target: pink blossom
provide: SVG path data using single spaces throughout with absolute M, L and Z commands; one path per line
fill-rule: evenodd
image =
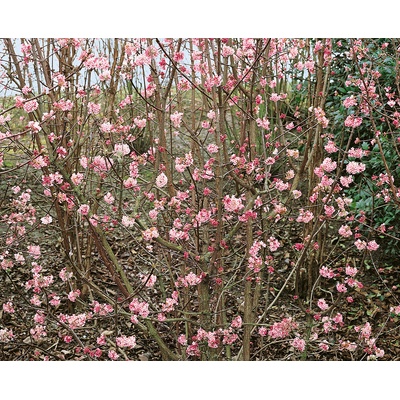
M 340 283 L 337 283 L 336 288 L 338 292 L 343 293 L 347 292 L 347 289 L 345 285 Z
M 138 118 L 140 117 L 136 117 L 134 120 L 134 124 L 139 128 L 141 129 L 145 128 L 147 121 L 145 118 L 141 119 Z
M 343 101 L 343 105 L 347 108 L 349 108 L 353 106 L 356 106 L 357 104 L 357 102 L 353 95 L 349 97 L 348 97 Z
M 162 188 L 163 187 L 167 184 L 168 180 L 166 175 L 163 173 L 161 173 L 156 179 L 156 184 L 158 188 Z
M 129 228 L 135 225 L 135 218 L 134 218 L 127 216 L 123 216 L 121 222 L 121 224 L 125 227 Z
M 175 128 L 179 128 L 181 124 L 182 120 L 183 113 L 176 112 L 170 116 L 170 119 L 173 124 L 173 125 Z
M 346 119 L 344 123 L 345 126 L 348 127 L 353 127 L 353 128 L 357 127 L 361 125 L 363 120 L 361 117 L 356 117 L 353 115 L 349 115 Z
M 192 272 L 191 272 L 187 275 L 186 275 L 184 279 L 189 286 L 193 286 L 197 285 L 202 282 L 200 281 L 202 280 L 200 276 L 198 276 Z
M 225 210 L 228 212 L 239 212 L 242 208 L 243 210 L 244 206 L 242 203 L 242 199 L 240 198 L 236 198 L 234 195 L 230 196 L 226 195 L 223 200 Z
M 275 238 L 271 236 L 267 241 L 268 242 L 270 251 L 273 252 L 277 250 L 281 245 L 279 241 Z
M 318 307 L 323 311 L 329 308 L 328 304 L 326 303 L 325 299 L 319 299 L 317 303 Z
M 100 113 L 101 106 L 102 105 L 98 104 L 92 102 L 89 102 L 87 108 L 88 106 L 88 114 L 92 114 L 96 115 Z
M 346 169 L 347 173 L 351 174 L 355 174 L 360 173 L 364 171 L 366 167 L 365 164 L 353 161 L 352 161 L 347 164 Z
M 379 246 L 374 239 L 373 241 L 369 241 L 367 244 L 367 249 L 370 251 L 376 251 L 379 247 Z
M 346 267 L 345 271 L 346 275 L 353 277 L 358 273 L 358 269 L 354 267 L 352 267 L 348 265 L 346 265 Z
M 351 343 L 348 341 L 342 341 L 340 344 L 340 348 L 343 350 L 355 351 L 357 347 L 357 344 L 353 343 Z
M 46 318 L 43 312 L 41 311 L 37 311 L 33 319 L 36 324 L 42 324 L 42 326 L 45 322 Z
M 231 324 L 231 327 L 234 328 L 241 328 L 242 324 L 242 318 L 239 316 L 238 316 L 234 318 Z
M 146 318 L 149 314 L 149 305 L 146 301 L 141 302 L 136 298 L 134 298 L 129 305 L 129 308 L 131 312 L 135 315 L 139 315 L 144 318 Z
M 64 282 L 65 282 L 69 279 L 72 278 L 73 274 L 72 272 L 67 272 L 67 270 L 68 269 L 64 268 L 60 271 L 59 275 L 60 279 Z
M 298 337 L 296 337 L 291 343 L 292 346 L 296 349 L 302 352 L 305 350 L 305 340 Z
M 308 223 L 309 222 L 314 218 L 314 214 L 310 211 L 304 211 L 304 209 L 300 208 L 298 218 L 295 220 L 298 222 Z
M 207 151 L 211 154 L 217 153 L 219 149 L 217 145 L 215 144 L 209 144 L 207 147 Z
M 59 306 L 61 302 L 60 297 L 55 295 L 56 294 L 52 294 L 51 299 L 49 302 L 52 306 L 57 307 Z
M 287 151 L 287 155 L 290 157 L 292 157 L 296 159 L 299 158 L 299 150 L 292 149 L 288 149 Z
M 114 147 L 114 154 L 117 156 L 121 157 L 125 155 L 129 155 L 130 151 L 130 149 L 128 145 L 123 143 L 124 144 L 115 144 Z
M 116 338 L 116 343 L 118 347 L 126 347 L 130 349 L 133 349 L 136 345 L 136 337 L 134 336 L 130 336 L 128 337 L 124 335 L 121 336 Z
M 275 187 L 278 191 L 282 191 L 287 190 L 290 186 L 290 184 L 286 182 L 285 184 L 281 179 L 276 178 L 274 182 L 275 186 Z
M 103 333 L 102 336 L 101 334 L 98 338 L 97 336 L 96 343 L 99 345 L 105 345 L 106 343 L 106 338 Z
M 158 238 L 160 235 L 158 232 L 157 228 L 154 226 L 142 232 L 144 240 L 150 241 L 150 240 Z
M 87 168 L 88 164 L 88 160 L 86 156 L 82 156 L 80 159 L 80 165 L 85 169 Z
M 162 322 L 166 320 L 166 317 L 164 313 L 159 313 L 157 316 L 157 320 L 160 322 Z
M 187 340 L 186 335 L 182 334 L 180 336 L 179 334 L 178 340 L 177 338 L 178 343 L 184 346 L 188 345 L 187 344 Z
M 25 112 L 30 113 L 34 111 L 38 108 L 38 102 L 35 100 L 30 100 L 32 101 L 25 102 L 23 106 Z
M 128 189 L 132 188 L 136 188 L 137 186 L 137 180 L 131 177 L 130 177 L 123 181 L 123 183 L 124 187 Z
M 92 302 L 93 312 L 96 314 L 103 316 L 110 314 L 114 311 L 113 307 L 110 305 L 105 303 L 101 304 L 99 302 L 95 301 Z
M 343 187 L 349 187 L 350 185 L 353 181 L 353 176 L 351 175 L 349 176 L 341 176 L 340 178 L 340 182 Z
M 157 277 L 153 274 L 149 276 L 145 276 L 142 278 L 142 282 L 145 283 L 145 286 L 150 288 L 153 287 L 157 279 Z
M 231 332 L 230 329 L 226 329 L 221 332 L 223 335 L 223 342 L 221 343 L 230 345 L 232 344 L 237 340 L 239 339 L 238 335 L 234 333 Z
M 318 345 L 320 349 L 324 351 L 328 351 L 329 350 L 329 346 L 326 341 L 322 341 L 324 342 L 319 343 L 319 345 Z
M 47 225 L 51 223 L 52 221 L 52 217 L 49 215 L 44 216 L 46 217 L 41 218 L 41 221 L 43 225 Z
M 332 319 L 332 321 L 341 326 L 343 326 L 343 315 L 341 313 L 337 313 Z
M 337 166 L 337 163 L 330 158 L 325 158 L 321 166 L 325 172 L 331 172 L 335 170 Z
M 332 270 L 325 266 L 322 266 L 319 271 L 320 275 L 328 279 L 334 278 L 335 274 Z
M 10 314 L 15 312 L 13 305 L 14 304 L 10 301 L 7 301 L 9 302 L 3 304 L 3 311 L 6 313 L 10 313 Z
M 328 143 L 324 146 L 325 150 L 329 153 L 334 153 L 338 151 L 338 149 L 333 141 L 328 141 Z
M 351 148 L 350 150 L 349 148 L 348 155 L 350 157 L 357 158 L 361 158 L 365 155 L 365 151 L 361 148 L 356 148 L 358 149 Z
M 324 128 L 328 127 L 329 121 L 326 117 L 323 109 L 319 107 L 315 107 L 317 108 L 314 108 L 314 114 L 317 120 L 322 126 Z
M 88 215 L 90 207 L 86 204 L 82 204 L 77 211 L 78 211 L 78 213 L 82 215 L 83 216 L 84 216 Z
M 28 247 L 28 252 L 34 259 L 38 259 L 41 255 L 40 246 L 31 245 L 29 246 Z
M 72 302 L 75 302 L 78 297 L 79 297 L 81 293 L 79 289 L 76 289 L 78 290 L 70 291 L 68 295 L 68 299 Z
M 90 166 L 93 170 L 93 171 L 98 173 L 105 172 L 109 170 L 113 164 L 113 160 L 105 157 L 99 156 L 95 156 Z
M 91 318 L 91 314 L 87 314 L 83 313 L 81 314 L 76 314 L 68 315 L 60 314 L 59 318 L 61 322 L 66 323 L 68 324 L 71 329 L 74 329 L 85 326 L 87 320 Z
M 54 108 L 57 109 L 64 111 L 69 111 L 73 108 L 73 104 L 74 105 L 72 101 L 68 99 L 67 100 L 61 99 L 57 102 L 54 102 L 53 105 Z
M 234 49 L 231 47 L 224 44 L 222 47 L 222 56 L 224 57 L 228 57 L 234 54 Z
M 102 131 L 104 133 L 110 133 L 112 131 L 113 127 L 113 125 L 109 122 L 105 122 L 100 125 L 101 132 Z
M 192 342 L 192 344 L 188 346 L 186 350 L 186 354 L 189 356 L 195 356 L 199 357 L 201 354 L 199 348 L 198 343 L 194 342 Z
M 265 327 L 260 327 L 258 331 L 259 335 L 262 336 L 266 336 L 268 332 L 267 328 Z
M 33 329 L 32 327 L 30 330 L 30 333 L 32 337 L 35 341 L 39 341 L 42 338 L 47 336 L 46 326 L 40 325 L 35 325 Z
M 270 128 L 270 121 L 266 118 L 264 117 L 263 119 L 257 118 L 256 122 L 258 126 L 266 130 L 269 130 Z
M 280 100 L 281 100 L 281 96 L 276 93 L 272 93 L 271 97 L 270 95 L 270 100 L 274 102 L 276 102 Z
M 30 121 L 27 126 L 33 133 L 37 133 L 41 131 L 42 128 L 41 127 L 39 123 L 40 122 L 34 121 Z
M 120 357 L 119 356 L 116 352 L 117 351 L 112 350 L 109 350 L 108 353 L 108 357 L 112 360 L 116 360 Z
M 109 191 L 103 198 L 104 200 L 107 204 L 113 204 L 113 203 L 115 199 Z
M 363 250 L 367 247 L 367 243 L 366 242 L 359 239 L 355 241 L 355 246 L 356 246 L 358 250 Z
M 63 338 L 63 341 L 66 343 L 71 343 L 73 338 L 71 337 L 73 336 L 67 335 L 66 334 Z
M 218 348 L 220 343 L 220 340 L 216 332 L 209 332 L 207 335 L 207 343 L 210 348 Z
M 281 321 L 273 324 L 271 328 L 269 330 L 267 334 L 273 338 L 284 338 L 288 336 L 292 330 L 297 328 L 298 324 L 293 321 L 291 317 L 287 318 L 285 318 Z
M 301 197 L 302 196 L 302 192 L 298 190 L 293 190 L 293 192 L 292 193 L 294 198 L 297 199 Z
M 346 238 L 350 237 L 353 234 L 349 226 L 345 225 L 343 225 L 339 228 L 338 232 L 340 235 Z

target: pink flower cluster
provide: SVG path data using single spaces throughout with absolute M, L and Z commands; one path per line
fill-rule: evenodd
M 177 287 L 182 287 L 195 286 L 201 283 L 202 279 L 202 275 L 197 275 L 192 272 L 189 273 L 189 274 L 184 277 L 180 277 L 176 280 L 175 285 Z
M 76 314 L 68 315 L 60 314 L 59 316 L 59 320 L 64 323 L 67 323 L 71 329 L 74 329 L 85 326 L 86 322 L 92 318 L 92 314 L 90 313 L 82 313 L 80 314 Z
M 287 318 L 285 318 L 281 321 L 273 324 L 268 331 L 268 335 L 273 338 L 285 338 L 290 335 L 290 334 L 293 330 L 298 328 L 298 324 L 297 323 L 293 321 L 291 317 Z
M 146 318 L 149 314 L 149 305 L 148 303 L 144 301 L 142 302 L 140 301 L 136 298 L 134 298 L 129 305 L 129 308 L 132 313 L 131 320 L 132 323 L 137 323 L 138 321 L 137 317 L 140 316 L 144 318 Z
M 331 278 L 335 277 L 335 273 L 329 268 L 325 266 L 322 266 L 319 271 L 319 274 L 323 277 L 328 278 L 326 279 L 331 279 Z
M 105 303 L 101 304 L 99 302 L 95 301 L 92 302 L 93 312 L 96 314 L 103 316 L 110 314 L 114 311 L 112 306 L 108 304 Z
M 0 329 L 0 343 L 7 343 L 11 341 L 14 337 L 14 335 L 11 329 L 4 328 L 6 329 Z
M 34 111 L 38 108 L 38 102 L 35 100 L 32 100 L 28 101 L 23 104 L 23 108 L 25 112 L 30 113 Z
M 323 329 L 325 333 L 328 333 L 332 331 L 337 331 L 339 327 L 339 326 L 343 326 L 343 317 L 341 313 L 338 313 L 333 317 L 326 316 L 322 318 L 323 325 Z
M 142 276 L 141 279 L 142 282 L 146 284 L 144 285 L 149 288 L 152 288 L 157 280 L 157 276 L 152 274 L 150 276 L 146 275 L 147 276 Z
M 133 349 L 136 345 L 136 337 L 134 336 L 130 336 L 128 337 L 124 335 L 121 336 L 116 338 L 116 344 L 118 347 L 125 348 Z
M 305 340 L 298 337 L 297 337 L 291 342 L 291 346 L 292 346 L 299 351 L 302 352 L 305 350 L 305 346 L 306 344 Z
M 223 200 L 224 207 L 227 212 L 239 212 L 242 208 L 243 210 L 244 206 L 241 198 L 238 198 L 233 195 L 231 196 L 226 195 Z
M 280 243 L 275 237 L 271 236 L 271 237 L 267 239 L 267 240 L 269 246 L 269 250 L 272 252 L 276 251 L 281 245 Z
M 364 171 L 366 167 L 365 164 L 353 161 L 352 161 L 347 164 L 346 169 L 347 173 L 352 174 L 356 174 L 360 173 Z
M 363 119 L 360 117 L 356 117 L 353 115 L 349 115 L 346 119 L 344 123 L 344 124 L 346 127 L 350 127 L 354 128 L 360 126 L 362 123 Z
M 259 250 L 260 251 L 262 247 L 266 247 L 265 243 L 261 241 L 255 240 L 249 251 L 250 256 L 248 260 L 249 266 L 248 264 L 249 269 L 253 270 L 256 274 L 260 271 L 263 264 L 263 261 L 259 254 Z
M 301 208 L 299 211 L 299 215 L 296 220 L 298 222 L 308 223 L 309 222 L 313 220 L 314 216 L 314 214 L 310 211 L 303 211 L 305 210 Z
M 355 241 L 355 246 L 356 246 L 358 250 L 362 250 L 366 249 L 370 251 L 376 251 L 379 247 L 375 240 L 369 241 L 368 243 L 362 240 L 359 239 Z
M 343 101 L 343 105 L 347 108 L 349 108 L 357 105 L 357 101 L 354 97 L 353 95 L 349 97 L 348 97 Z
M 179 128 L 181 125 L 183 113 L 177 112 L 177 111 L 169 117 L 172 123 L 175 128 Z
M 168 180 L 166 175 L 163 173 L 161 173 L 161 174 L 157 176 L 156 181 L 156 185 L 158 188 L 162 188 L 163 187 L 167 184 Z
M 208 348 L 218 348 L 222 344 L 226 345 L 230 345 L 234 343 L 239 338 L 237 334 L 232 331 L 232 326 L 227 329 L 221 329 L 221 328 L 216 331 L 210 331 L 208 332 L 201 328 L 198 329 L 196 333 L 192 338 L 192 343 L 187 348 L 185 353 L 189 356 L 195 356 L 199 357 L 201 355 L 199 345 L 199 343 L 203 342 L 207 342 Z M 187 340 L 185 335 L 180 335 L 178 342 L 183 345 L 187 345 Z
M 142 233 L 144 240 L 149 241 L 158 237 L 159 237 L 159 233 L 156 227 L 151 227 L 142 232 Z
M 366 345 L 364 351 L 369 355 L 368 359 L 380 358 L 384 356 L 384 350 L 377 347 L 376 344 L 376 338 L 371 338 L 372 332 L 372 328 L 371 323 L 367 322 L 363 325 L 355 326 L 354 328 L 357 333 L 359 333 L 359 337 Z
M 100 174 L 109 171 L 111 167 L 113 164 L 113 160 L 105 157 L 99 156 L 95 156 L 91 164 L 90 163 L 90 168 L 95 172 Z

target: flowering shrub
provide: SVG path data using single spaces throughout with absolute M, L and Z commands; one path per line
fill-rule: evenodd
M 144 348 L 163 360 L 231 360 L 270 359 L 279 349 L 281 358 L 329 359 L 338 354 L 354 359 L 386 357 L 378 339 L 382 328 L 366 320 L 373 314 L 362 309 L 362 323 L 355 325 L 352 311 L 369 294 L 365 284 L 366 260 L 374 265 L 380 279 L 377 255 L 388 237 L 397 242 L 397 232 L 383 220 L 377 227 L 368 211 L 354 205 L 353 195 L 362 181 L 374 186 L 373 196 L 394 210 L 399 211 L 400 192 L 392 164 L 388 164 L 383 144 L 390 141 L 396 150 L 390 155 L 398 161 L 398 89 L 381 87 L 379 63 L 375 65 L 369 40 L 253 39 L 125 39 L 103 40 L 81 39 L 3 39 L 0 89 L 4 100 L 0 116 L 0 162 L 2 182 L 0 258 L 3 318 L 0 322 L 0 346 L 10 355 L 24 346 L 26 359 L 136 360 Z M 348 66 L 343 83 L 344 96 L 332 94 L 329 83 L 344 57 Z M 373 148 L 383 160 L 372 177 L 368 173 Z M 389 57 L 396 57 L 400 48 L 395 43 L 381 50 Z M 397 313 L 387 310 L 388 317 L 395 321 Z M 381 129 L 380 118 L 385 118 L 385 132 Z M 391 307 L 399 307 L 395 295 Z

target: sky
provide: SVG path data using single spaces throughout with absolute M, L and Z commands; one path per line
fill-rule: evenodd
M 51 0 L 40 0 L 34 1 L 20 0 L 17 8 L 14 2 L 2 2 L 1 8 L 2 20 L 0 26 L 0 32 L 2 37 L 160 37 L 357 37 L 399 37 L 398 19 L 400 3 L 389 0 L 372 1 L 364 0 L 338 0 L 331 2 L 312 0 L 259 1 L 205 0 L 192 2 L 185 0 L 155 0 L 140 2 L 121 0 L 92 2 L 79 0 L 70 0 L 66 2 L 55 2 Z

